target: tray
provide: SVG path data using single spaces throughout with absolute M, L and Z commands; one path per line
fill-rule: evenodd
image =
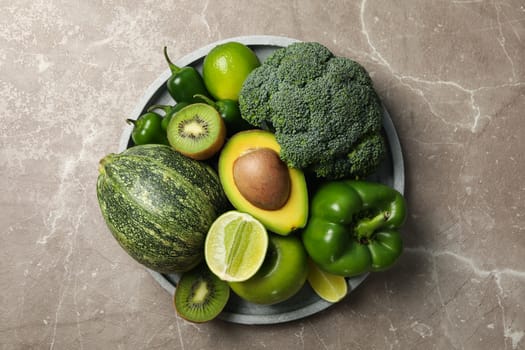
M 227 305 L 218 318 L 230 322 L 241 324 L 276 324 L 300 319 L 312 315 L 328 308 L 334 305 L 318 297 L 306 283 L 300 292 L 293 297 L 281 303 L 269 306 L 253 304 L 243 300 L 232 293 Z M 404 166 L 401 146 L 393 123 L 386 109 L 384 107 L 383 127 L 387 140 L 388 154 L 376 173 L 369 178 L 370 180 L 380 182 L 390 186 L 402 193 L 404 192 Z M 217 41 L 201 48 L 173 62 L 179 66 L 191 65 L 202 73 L 202 62 L 207 53 L 216 45 L 230 41 L 238 41 L 252 48 L 262 62 L 276 48 L 285 47 L 298 40 L 290 38 L 275 36 L 242 36 Z M 131 118 L 135 119 L 145 112 L 150 105 L 157 104 L 174 104 L 173 100 L 167 91 L 165 84 L 171 73 L 167 68 L 148 88 L 132 112 Z M 147 269 L 153 277 L 169 294 L 173 295 L 180 276 L 179 274 L 163 274 Z M 119 146 L 119 153 L 132 145 L 131 138 L 132 126 L 127 125 L 122 133 Z M 358 287 L 366 278 L 368 274 L 347 279 L 350 292 Z

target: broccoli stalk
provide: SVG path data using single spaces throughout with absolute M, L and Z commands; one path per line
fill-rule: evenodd
M 239 105 L 242 117 L 252 125 L 272 130 L 281 148 L 281 158 L 291 167 L 299 168 L 312 173 L 319 177 L 330 179 L 365 177 L 376 169 L 386 153 L 386 147 L 382 132 L 382 106 L 367 72 L 360 64 L 350 59 L 333 55 L 324 45 L 312 42 L 301 42 L 275 51 L 257 68 L 247 77 L 240 92 Z

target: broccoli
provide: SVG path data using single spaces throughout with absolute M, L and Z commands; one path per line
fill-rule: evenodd
M 252 125 L 273 131 L 281 148 L 281 158 L 288 166 L 302 169 L 323 178 L 334 179 L 353 177 L 366 177 L 376 169 L 386 153 L 386 146 L 382 132 L 382 106 L 367 72 L 360 64 L 348 58 L 336 56 L 323 45 L 315 42 L 299 42 L 275 51 L 257 68 L 249 74 L 242 87 L 239 97 L 239 104 L 242 117 Z

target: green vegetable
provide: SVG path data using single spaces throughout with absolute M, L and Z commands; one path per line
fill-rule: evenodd
M 383 159 L 386 148 L 382 133 L 382 106 L 367 72 L 359 63 L 347 58 L 334 56 L 324 45 L 313 42 L 301 42 L 276 50 L 257 68 L 252 71 L 245 81 L 240 92 L 239 104 L 242 117 L 254 126 L 272 129 L 281 148 L 281 158 L 290 166 L 313 172 L 316 176 L 331 179 L 354 177 L 364 177 L 372 173 Z
M 249 123 L 242 119 L 239 108 L 238 102 L 230 99 L 219 100 L 215 102 L 211 99 L 206 96 L 198 94 L 193 97 L 202 99 L 206 103 L 215 108 L 219 113 L 223 119 L 226 125 L 228 134 L 230 136 L 239 131 L 246 130 L 253 128 Z
M 165 114 L 162 120 L 161 126 L 165 133 L 167 130 L 168 125 L 172 118 L 176 113 L 177 112 L 183 108 L 189 105 L 189 103 L 187 102 L 179 102 L 173 106 L 169 105 L 153 105 L 148 108 L 148 112 L 155 111 L 153 110 L 159 109 L 163 110 Z
M 135 145 L 154 144 L 168 144 L 168 141 L 166 133 L 162 128 L 162 118 L 159 114 L 152 112 L 148 112 L 141 115 L 137 120 L 129 119 L 126 120 L 128 124 L 130 124 L 134 126 L 133 130 L 131 134 L 132 139 Z
M 166 85 L 169 93 L 176 102 L 186 102 L 191 103 L 200 101 L 192 96 L 199 94 L 209 96 L 209 95 L 202 78 L 199 72 L 194 68 L 189 66 L 183 67 L 179 67 L 172 63 L 167 53 L 167 47 L 164 47 L 164 55 L 167 62 L 172 73 L 171 77 L 167 81 Z
M 203 260 L 204 239 L 210 226 L 217 217 L 229 207 L 216 172 L 204 163 L 189 159 L 167 146 L 150 144 L 132 147 L 121 153 L 108 155 L 101 160 L 97 185 L 97 194 L 100 208 L 107 225 L 115 238 L 126 252 L 140 263 L 151 269 L 165 273 L 188 271 Z
M 403 245 L 399 229 L 406 217 L 406 205 L 403 196 L 395 190 L 385 185 L 371 182 L 346 180 L 328 182 L 322 185 L 314 195 L 312 199 L 311 216 L 303 233 L 303 242 L 308 253 L 312 259 L 321 269 L 334 274 L 345 276 L 353 276 L 372 271 L 379 271 L 390 267 L 402 253 Z

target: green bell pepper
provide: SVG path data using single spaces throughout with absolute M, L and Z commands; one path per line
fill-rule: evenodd
M 323 183 L 313 196 L 311 206 L 311 215 L 302 235 L 304 246 L 312 259 L 321 269 L 334 274 L 350 277 L 372 271 L 379 271 L 390 267 L 402 253 L 403 243 L 399 230 L 406 218 L 406 205 L 404 197 L 394 189 L 382 184 L 365 181 L 343 180 Z

